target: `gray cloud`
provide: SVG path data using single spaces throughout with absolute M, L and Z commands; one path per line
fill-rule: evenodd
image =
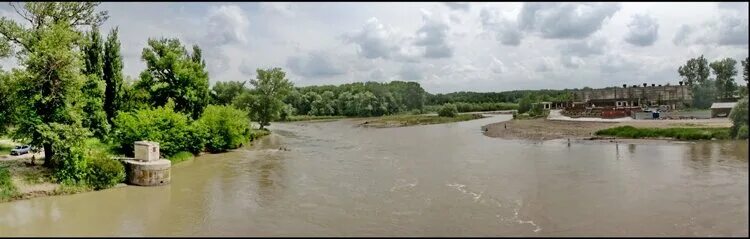
M 403 64 L 398 74 L 402 80 L 411 81 L 419 81 L 423 79 L 423 76 L 420 70 L 413 64 Z
M 393 29 L 380 23 L 378 19 L 373 17 L 368 20 L 362 29 L 344 36 L 345 41 L 356 44 L 358 47 L 357 51 L 359 55 L 368 59 L 374 59 L 379 58 L 388 59 L 399 52 L 399 38 Z
M 483 8 L 480 13 L 480 19 L 482 26 L 485 31 L 494 32 L 495 34 L 496 40 L 500 41 L 502 45 L 509 45 L 516 46 L 520 45 L 520 41 L 522 37 L 522 34 L 518 27 L 518 25 L 516 22 L 508 20 L 499 13 L 493 9 Z
M 439 16 L 437 16 L 430 12 L 422 10 L 424 24 L 418 29 L 416 39 L 414 43 L 417 46 L 421 46 L 425 48 L 424 57 L 429 58 L 447 58 L 453 56 L 453 49 L 447 41 L 447 39 L 449 28 L 448 24 Z
M 467 11 L 467 13 L 470 9 L 470 7 L 469 3 L 461 2 L 445 2 L 444 4 L 453 10 L 458 10 Z
M 658 36 L 658 31 L 659 25 L 655 18 L 648 15 L 637 14 L 632 16 L 632 21 L 628 25 L 629 31 L 625 38 L 625 41 L 633 45 L 640 46 L 648 46 L 652 45 L 657 40 Z
M 616 3 L 571 3 L 529 2 L 524 4 L 518 17 L 519 27 L 524 30 L 538 33 L 544 38 L 550 38 L 563 39 L 567 38 L 580 39 L 587 37 L 597 31 L 602 27 L 604 20 L 609 18 L 620 9 L 620 5 Z
M 287 59 L 286 66 L 294 73 L 301 76 L 314 78 L 321 77 L 329 77 L 344 74 L 345 70 L 332 62 L 329 57 L 319 52 L 311 52 L 304 56 L 292 56 Z
M 748 18 L 740 16 L 736 14 L 726 14 L 714 20 L 707 21 L 697 26 L 681 25 L 678 31 L 673 38 L 674 45 L 691 45 L 695 44 L 712 45 L 748 45 Z
M 603 53 L 605 48 L 607 45 L 607 40 L 603 38 L 595 38 L 588 40 L 577 40 L 568 42 L 558 45 L 558 49 L 562 55 L 584 57 L 592 55 L 598 55 Z
M 208 33 L 205 38 L 208 43 L 221 45 L 225 44 L 242 43 L 246 43 L 247 41 L 246 33 L 249 22 L 242 9 L 235 5 L 223 5 L 218 7 L 214 7 L 210 9 L 208 17 Z

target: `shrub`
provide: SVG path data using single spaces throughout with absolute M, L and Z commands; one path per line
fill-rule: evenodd
M 458 113 L 458 111 L 456 105 L 449 103 L 445 104 L 444 104 L 438 112 L 438 115 L 442 117 L 455 117 Z
M 174 164 L 184 161 L 194 158 L 194 154 L 190 152 L 184 151 L 180 151 L 182 152 L 179 152 L 168 158 L 171 161 L 173 165 Z
M 134 142 L 144 140 L 159 142 L 161 156 L 167 157 L 181 151 L 185 151 L 196 153 L 202 151 L 206 134 L 205 128 L 200 126 L 194 127 L 190 123 L 189 116 L 185 114 L 174 112 L 172 104 L 164 105 L 166 106 L 150 109 L 141 109 L 134 112 L 125 112 L 118 115 L 114 120 L 115 130 L 114 128 L 113 140 L 116 144 L 116 150 L 132 157 L 134 148 Z
M 104 189 L 112 187 L 125 180 L 125 169 L 122 163 L 116 160 L 99 154 L 99 156 L 92 158 L 89 164 L 90 169 L 87 182 L 96 190 Z
M 726 139 L 730 138 L 729 132 L 729 128 L 650 128 L 636 128 L 632 126 L 621 126 L 597 131 L 595 135 L 604 135 L 625 138 L 644 138 L 667 137 L 674 138 L 680 140 L 709 140 L 713 138 L 720 139 Z
M 243 111 L 230 106 L 223 106 L 209 105 L 205 110 L 202 116 L 195 123 L 197 127 L 201 127 L 206 129 L 207 137 L 205 141 L 205 147 L 208 152 L 220 152 L 237 148 L 248 140 L 250 132 L 250 121 L 247 113 Z
M 10 172 L 7 167 L 0 167 L 0 201 L 4 201 L 11 198 L 17 194 L 17 189 L 13 183 L 12 184 L 12 180 Z
M 747 139 L 748 113 L 748 98 L 746 97 L 737 102 L 737 104 L 733 108 L 730 113 L 729 117 L 733 123 L 730 133 L 732 137 L 742 139 Z M 742 132 L 744 126 L 744 132 Z

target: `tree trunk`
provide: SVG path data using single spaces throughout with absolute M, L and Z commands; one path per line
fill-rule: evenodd
M 46 144 L 43 144 L 45 157 L 43 166 L 48 167 L 46 168 L 51 168 L 53 167 L 52 160 L 54 153 L 52 149 L 52 145 L 48 143 L 44 143 Z

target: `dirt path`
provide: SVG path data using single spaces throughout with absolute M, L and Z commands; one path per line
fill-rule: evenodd
M 600 122 L 578 121 L 553 120 L 543 119 L 533 119 L 531 120 L 512 120 L 504 122 L 494 123 L 487 126 L 486 136 L 510 139 L 521 139 L 544 140 L 570 138 L 573 139 L 585 139 L 595 136 L 593 133 L 599 130 L 613 127 L 629 125 L 635 127 L 649 127 L 658 128 L 681 127 L 731 127 L 731 122 L 727 119 L 686 120 L 632 120 L 620 122 Z

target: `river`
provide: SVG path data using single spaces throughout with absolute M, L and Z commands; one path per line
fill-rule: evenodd
M 509 119 L 510 115 L 497 115 L 490 118 L 447 124 L 381 129 L 356 127 L 351 121 L 278 123 L 272 124 L 273 134 L 258 141 L 255 146 L 221 154 L 208 154 L 173 167 L 171 185 L 159 187 L 126 187 L 82 194 L 37 198 L 0 204 L 0 236 L 576 236 L 748 236 L 748 141 L 638 144 L 550 141 L 539 142 L 490 138 L 482 135 L 480 126 Z

